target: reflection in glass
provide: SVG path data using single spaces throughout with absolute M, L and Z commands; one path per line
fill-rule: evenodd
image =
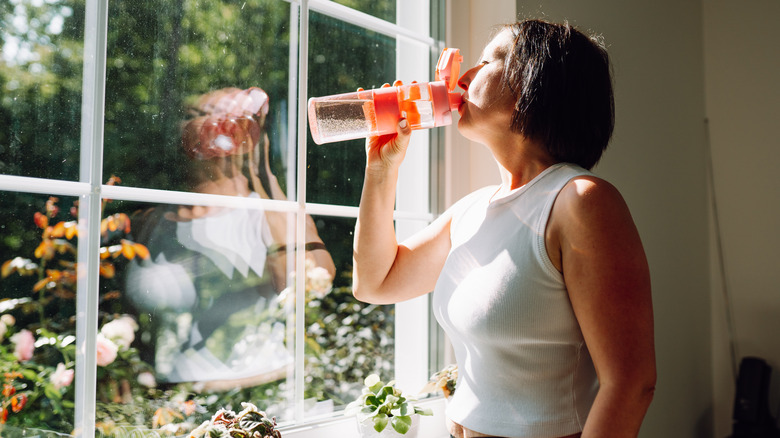
M 82 70 L 84 1 L 69 0 L 51 2 L 20 0 L 0 7 L 0 174 L 72 180 L 78 179 Z
M 316 97 L 354 91 L 360 87 L 367 89 L 380 87 L 384 82 L 392 83 L 396 74 L 395 60 L 396 54 L 396 44 L 395 39 L 316 13 L 311 13 L 309 76 L 309 97 Z M 354 206 L 358 206 L 362 186 L 365 158 L 364 139 L 321 145 L 315 144 L 309 132 L 308 141 L 307 202 Z
M 305 396 L 309 402 L 306 413 L 308 417 L 340 409 L 360 395 L 364 378 L 373 373 L 391 377 L 394 372 L 394 306 L 379 306 L 359 302 L 352 296 L 351 285 L 352 241 L 355 219 L 322 216 L 314 218 L 317 228 L 330 231 L 323 237 L 333 257 L 337 274 L 331 287 L 321 287 L 323 275 L 316 270 L 307 271 L 306 308 Z
M 282 421 L 293 419 L 295 391 L 304 391 L 306 418 L 338 409 L 358 395 L 363 377 L 374 371 L 389 376 L 393 370 L 394 307 L 359 304 L 350 293 L 353 218 L 306 217 L 306 242 L 294 242 L 297 215 L 279 210 L 295 193 L 296 150 L 288 148 L 296 126 L 287 115 L 296 113 L 289 91 L 291 3 L 280 0 L 209 0 L 165 2 L 136 0 L 109 3 L 108 19 L 103 167 L 104 183 L 227 196 L 232 207 L 217 206 L 193 196 L 177 205 L 104 200 L 102 218 L 99 270 L 99 304 L 97 332 L 97 436 L 127 436 L 139 434 L 184 435 L 221 408 L 240 410 L 240 401 L 252 401 Z M 3 435 L 38 433 L 39 429 L 73 434 L 76 262 L 76 198 L 0 192 L 0 262 L 4 262 L 0 282 L 0 369 L 3 380 Z M 85 2 L 15 0 L 0 7 L 0 174 L 72 180 L 78 179 Z M 311 12 L 309 92 L 316 96 L 379 86 L 395 76 L 396 40 Z M 358 204 L 364 158 L 362 141 L 320 148 L 308 143 L 307 203 Z M 305 334 L 304 388 L 293 388 L 294 285 L 304 274 L 294 272 L 298 244 L 305 248 Z M 394 22 L 395 1 L 344 1 L 340 3 Z
M 266 130 L 270 140 L 269 160 L 272 171 L 279 177 L 282 188 L 287 192 L 285 170 L 296 168 L 287 161 L 296 158 L 287 151 L 288 143 L 287 115 L 290 105 L 288 101 L 290 3 L 279 0 L 260 0 L 243 2 L 212 0 L 161 2 L 153 0 L 109 2 L 106 79 L 104 174 L 121 176 L 124 185 L 169 190 L 190 191 L 192 187 L 180 167 L 187 165 L 188 158 L 180 153 L 180 123 L 188 116 L 186 106 L 189 100 L 214 90 L 226 87 L 248 88 L 261 87 L 271 98 Z
M 175 384 L 190 383 L 201 393 L 230 391 L 278 381 L 285 378 L 293 357 L 286 343 L 286 318 L 291 309 L 279 294 L 286 286 L 285 253 L 274 252 L 270 214 L 288 214 L 244 209 L 158 205 L 138 212 L 134 217 L 135 237 L 149 248 L 150 259 L 135 261 L 129 265 L 126 275 L 126 297 L 142 328 L 139 346 L 142 355 L 152 367 L 155 380 L 163 388 L 173 388 Z M 270 404 L 279 403 L 283 394 L 278 394 L 279 400 L 266 400 L 266 396 L 247 399 Z
M 120 404 L 106 410 L 144 411 L 148 416 L 160 409 L 171 409 L 195 421 L 203 414 L 231 406 L 239 410 L 241 400 L 258 403 L 282 420 L 290 415 L 288 379 L 294 357 L 294 333 L 288 320 L 294 313 L 294 283 L 289 281 L 295 260 L 296 214 L 262 207 L 255 201 L 245 208 L 198 205 L 118 205 L 119 211 L 129 212 L 133 225 L 133 240 L 147 249 L 148 257 L 134 259 L 128 264 L 124 277 L 124 311 L 137 325 L 134 346 L 155 390 L 155 402 L 132 404 L 137 385 L 119 389 L 119 401 L 108 395 L 98 402 Z M 191 99 L 181 125 L 179 153 L 187 158 L 179 169 L 192 192 L 244 198 L 250 201 L 265 199 L 284 200 L 285 196 L 268 164 L 270 141 L 265 127 L 270 105 L 268 95 L 258 87 L 243 89 L 229 87 L 219 89 Z M 334 275 L 334 265 L 313 221 L 307 217 L 306 262 L 330 282 Z M 176 411 L 176 397 L 185 397 L 191 407 L 189 412 Z M 127 371 L 144 372 L 136 363 L 126 363 Z M 170 425 L 184 427 L 180 421 L 170 418 Z
M 37 428 L 69 433 L 73 428 L 76 310 L 77 203 L 73 198 L 0 192 L 0 200 L 6 207 L 3 211 L 3 221 L 0 225 L 0 262 L 3 268 L 0 283 L 0 374 L 2 389 L 0 396 L 0 430 L 3 436 L 17 434 L 3 427 L 19 431 L 28 428 Z M 100 307 L 104 309 L 110 304 L 107 299 Z

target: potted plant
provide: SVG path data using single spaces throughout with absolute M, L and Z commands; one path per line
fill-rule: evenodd
M 371 374 L 364 381 L 363 393 L 359 398 L 348 405 L 345 411 L 345 415 L 355 415 L 357 419 L 359 432 L 362 437 L 384 437 L 403 436 L 411 438 L 416 436 L 418 415 L 434 415 L 430 409 L 424 409 L 414 405 L 415 398 L 404 396 L 401 390 L 395 387 L 395 380 L 387 383 L 382 382 L 377 374 Z
M 188 438 L 281 438 L 281 434 L 276 428 L 276 419 L 268 417 L 265 412 L 261 411 L 253 404 L 242 402 L 242 410 L 237 414 L 231 410 L 221 409 L 215 413 L 211 420 L 205 422 L 191 432 Z

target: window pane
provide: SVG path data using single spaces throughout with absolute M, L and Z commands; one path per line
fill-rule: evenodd
M 367 89 L 379 87 L 385 82 L 391 83 L 395 80 L 396 68 L 395 64 L 396 50 L 395 39 L 345 23 L 317 13 L 311 13 L 309 95 L 314 97 L 351 92 L 360 87 Z M 315 145 L 309 132 L 308 141 L 307 202 L 312 202 L 354 206 L 358 205 L 362 186 L 365 158 L 364 139 L 321 145 Z
M 289 230 L 295 231 L 295 214 L 269 210 L 181 205 L 137 205 L 111 203 L 114 217 L 125 217 L 132 222 L 131 233 L 122 231 L 102 243 L 110 254 L 104 259 L 114 264 L 117 274 L 112 278 L 101 278 L 102 302 L 106 303 L 106 294 L 114 297 L 116 305 L 99 315 L 100 331 L 118 353 L 101 366 L 101 339 L 98 343 L 98 428 L 110 422 L 152 428 L 169 423 L 171 427 L 198 425 L 222 407 L 240 411 L 242 401 L 249 401 L 269 411 L 281 421 L 289 420 L 292 391 L 286 380 L 291 376 L 294 351 L 294 293 L 289 266 L 293 266 L 295 241 L 286 239 Z M 171 414 L 160 424 L 159 408 Z
M 68 433 L 73 430 L 74 398 L 76 281 L 76 210 L 74 198 L 0 192 L 4 223 L 0 227 L 0 262 L 2 266 L 2 278 L 0 282 L 0 373 L 3 377 L 3 390 L 0 396 L 0 411 L 5 421 L 3 436 L 14 434 L 16 429 L 45 429 Z
M 84 10 L 83 1 L 70 0 L 51 2 L 23 0 L 0 4 L 0 174 L 72 180 L 79 178 L 79 154 Z
M 373 373 L 379 373 L 391 380 L 394 369 L 394 306 L 379 306 L 358 302 L 352 295 L 351 285 L 352 241 L 355 220 L 350 218 L 316 217 L 315 221 L 320 229 L 329 231 L 322 236 L 333 258 L 336 268 L 336 275 L 331 289 L 322 280 L 326 277 L 323 272 L 315 270 L 307 271 L 306 339 L 305 374 L 306 383 L 305 396 L 311 403 L 312 408 L 307 411 L 308 417 L 340 409 L 360 395 L 364 378 Z
M 164 2 L 140 0 L 110 3 L 107 57 L 107 75 L 104 173 L 121 176 L 124 185 L 172 190 L 201 191 L 203 180 L 219 178 L 232 166 L 243 167 L 249 182 L 262 182 L 266 191 L 270 174 L 276 175 L 282 188 L 287 188 L 286 170 L 296 168 L 286 161 L 295 158 L 288 150 L 288 136 L 295 132 L 287 128 L 289 110 L 288 79 L 290 4 L 279 0 L 262 0 L 241 2 L 214 0 Z M 202 168 L 203 161 L 221 161 L 222 169 Z M 268 170 L 266 165 L 263 131 L 268 135 Z M 251 191 L 260 192 L 261 187 L 253 186 Z
M 396 19 L 396 0 L 334 0 L 334 2 L 347 6 L 351 8 L 374 16 L 392 23 L 395 23 Z
M 393 352 L 405 345 L 394 325 L 405 309 L 359 303 L 351 294 L 352 236 L 354 217 L 318 216 L 305 218 L 305 242 L 296 243 L 298 209 L 315 208 L 312 203 L 358 206 L 365 162 L 363 140 L 318 146 L 308 139 L 306 203 L 295 203 L 297 136 L 297 85 L 290 85 L 291 74 L 309 78 L 309 95 L 316 96 L 373 88 L 396 79 L 396 56 L 410 52 L 395 39 L 312 11 L 309 23 L 298 23 L 297 4 L 284 0 L 183 0 L 172 2 L 138 0 L 108 2 L 103 180 L 124 190 L 106 190 L 102 213 L 99 273 L 98 291 L 96 424 L 98 436 L 138 436 L 147 429 L 158 429 L 159 435 L 182 436 L 222 408 L 240 411 L 242 401 L 250 401 L 282 422 L 298 421 L 296 401 L 304 395 L 304 420 L 339 410 L 360 394 L 363 378 L 374 371 L 387 380 L 399 370 Z M 77 198 L 0 192 L 0 262 L 4 262 L 0 282 L 0 366 L 5 386 L 0 400 L 2 436 L 42 429 L 73 434 L 75 349 L 76 233 Z M 80 151 L 83 45 L 85 12 L 83 0 L 14 0 L 0 5 L 0 175 L 78 180 Z M 395 23 L 396 1 L 343 0 L 338 3 Z M 309 72 L 297 72 L 298 30 L 309 33 Z M 305 294 L 303 333 L 295 333 L 296 281 Z M 19 179 L 10 178 L 6 189 L 16 190 Z M 305 357 L 293 357 L 301 339 Z M 21 348 L 33 340 L 32 358 Z M 426 189 L 428 173 L 416 171 Z M 88 189 L 75 183 L 66 193 Z M 304 388 L 294 385 L 302 372 Z

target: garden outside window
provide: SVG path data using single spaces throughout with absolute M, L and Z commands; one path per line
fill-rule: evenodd
M 0 402 L 0 428 L 5 436 L 21 430 L 47 430 L 51 433 L 110 436 L 153 431 L 183 435 L 222 408 L 240 410 L 242 401 L 253 402 L 290 430 L 315 420 L 334 417 L 359 394 L 364 377 L 375 372 L 414 393 L 440 364 L 433 352 L 427 297 L 391 306 L 366 305 L 351 297 L 352 237 L 363 178 L 364 148 L 362 139 L 317 146 L 308 132 L 305 107 L 308 97 L 379 87 L 383 82 L 432 80 L 432 65 L 444 45 L 439 39 L 444 1 L 392 0 L 239 0 L 7 0 L 0 2 L 0 199 L 3 218 L 0 228 L 0 368 L 4 386 Z M 435 213 L 437 133 L 416 134 L 403 168 L 395 216 L 397 233 L 401 239 L 429 224 Z

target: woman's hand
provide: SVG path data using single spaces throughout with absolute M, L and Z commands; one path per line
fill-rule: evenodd
M 367 172 L 384 172 L 388 170 L 397 171 L 404 159 L 409 144 L 411 131 L 406 119 L 401 119 L 398 124 L 396 133 L 370 137 L 366 141 L 367 167 Z
M 397 171 L 404 159 L 410 140 L 411 130 L 406 119 L 402 117 L 398 123 L 396 133 L 370 137 L 366 141 L 367 167 L 367 172 L 376 172 L 383 173 L 389 170 Z M 397 86 L 402 85 L 402 81 L 395 81 L 392 86 Z M 381 88 L 389 87 L 391 85 L 386 83 Z

